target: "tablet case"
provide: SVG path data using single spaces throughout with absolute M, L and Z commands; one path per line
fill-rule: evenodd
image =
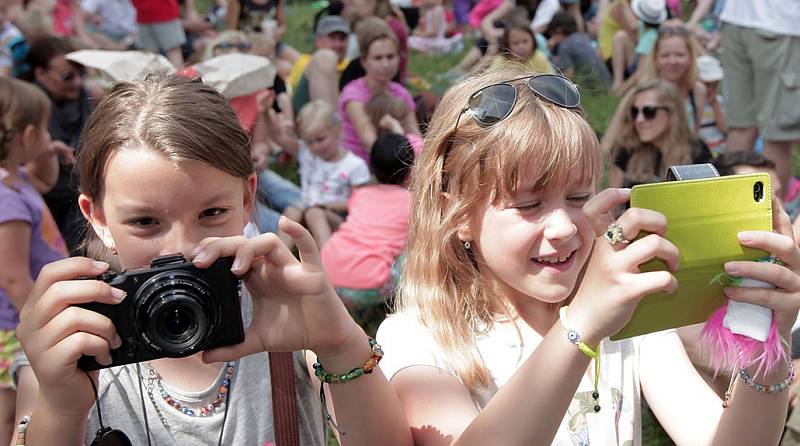
M 723 284 L 713 279 L 724 270 L 724 263 L 733 260 L 754 260 L 769 254 L 764 251 L 741 247 L 737 237 L 738 232 L 749 230 L 772 230 L 771 188 L 769 175 L 763 173 L 637 185 L 631 191 L 631 206 L 652 209 L 664 214 L 668 221 L 666 237 L 678 247 L 680 254 L 680 269 L 674 274 L 678 281 L 678 289 L 672 294 L 656 293 L 644 297 L 627 325 L 610 339 L 617 340 L 666 329 L 705 322 L 712 313 L 724 303 Z M 658 258 L 639 265 L 642 272 L 666 270 L 665 263 Z M 754 190 L 760 182 L 762 199 L 756 202 Z

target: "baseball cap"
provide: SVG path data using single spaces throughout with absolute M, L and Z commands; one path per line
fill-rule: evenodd
M 332 15 L 323 17 L 318 23 L 316 30 L 316 36 L 322 36 L 337 32 L 348 34 L 351 32 L 350 26 L 348 22 L 340 16 Z

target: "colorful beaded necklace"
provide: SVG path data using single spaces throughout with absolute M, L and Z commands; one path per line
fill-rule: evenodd
M 216 398 L 209 403 L 198 408 L 191 408 L 184 404 L 178 402 L 164 389 L 160 375 L 150 365 L 145 365 L 147 372 L 147 390 L 151 397 L 154 390 L 158 392 L 162 399 L 170 406 L 186 415 L 193 417 L 207 417 L 215 414 L 218 409 L 224 406 L 226 398 L 235 369 L 236 362 L 232 361 L 227 363 L 225 367 L 225 373 L 221 384 L 217 390 Z

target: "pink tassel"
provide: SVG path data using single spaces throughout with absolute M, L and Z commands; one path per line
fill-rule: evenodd
M 712 364 L 717 375 L 720 370 L 740 369 L 744 367 L 757 364 L 756 374 L 767 373 L 781 361 L 790 361 L 789 355 L 783 347 L 776 322 L 773 318 L 769 334 L 765 342 L 761 342 L 745 336 L 735 334 L 723 326 L 723 321 L 728 307 L 727 303 L 711 314 L 701 334 L 701 343 L 710 349 Z

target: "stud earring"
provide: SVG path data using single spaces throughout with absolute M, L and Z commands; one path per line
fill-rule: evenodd
M 471 249 L 471 242 L 469 241 L 465 241 L 464 244 L 464 249 L 468 251 L 472 250 Z

